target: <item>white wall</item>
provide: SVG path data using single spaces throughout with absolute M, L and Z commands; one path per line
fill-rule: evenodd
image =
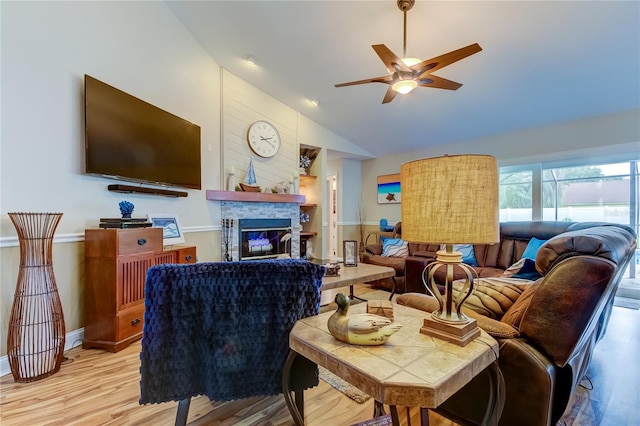
M 296 137 L 297 133 L 298 115 L 296 111 L 284 105 L 224 69 L 222 76 L 223 88 L 223 135 L 222 142 L 224 167 L 227 173 L 232 166 L 235 170 L 237 182 L 242 182 L 246 177 L 249 161 L 252 160 L 257 182 L 261 188 L 273 188 L 276 184 L 289 181 L 299 174 L 299 149 Z M 246 137 L 249 125 L 258 120 L 266 120 L 274 125 L 281 137 L 281 146 L 277 154 L 269 158 L 263 158 L 254 154 L 248 145 Z
M 162 2 L 2 2 L 2 183 L 0 229 L 3 236 L 16 234 L 5 213 L 9 211 L 55 211 L 64 213 L 57 234 L 82 233 L 86 227 L 96 227 L 100 217 L 119 217 L 118 202 L 125 198 L 135 204 L 134 215 L 144 216 L 148 212 L 170 212 L 179 214 L 183 227 L 217 225 L 207 207 L 204 191 L 189 190 L 189 197 L 180 199 L 143 195 L 126 195 L 107 192 L 106 186 L 116 181 L 84 175 L 83 76 L 87 74 L 201 126 L 202 142 L 203 188 L 219 188 L 219 138 L 220 120 L 219 68 Z
M 392 155 L 364 161 L 362 165 L 362 197 L 367 208 L 367 224 L 377 224 L 380 218 L 387 218 L 390 224 L 401 220 L 401 204 L 378 205 L 375 192 L 377 176 L 399 172 L 401 164 L 418 159 L 449 154 L 486 154 L 496 156 L 500 166 L 507 166 L 552 160 L 560 160 L 582 158 L 610 159 L 635 157 L 640 160 L 640 109 L 621 113 L 564 123 L 556 125 L 481 138 L 444 146 L 434 146 L 420 150 Z

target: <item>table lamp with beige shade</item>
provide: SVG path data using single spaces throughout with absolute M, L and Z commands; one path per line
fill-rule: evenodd
M 432 313 L 431 317 L 425 318 L 421 333 L 441 338 L 463 346 L 481 334 L 474 319 L 467 318 L 460 310 L 464 301 L 473 291 L 475 270 L 462 262 L 462 253 L 453 250 L 453 244 L 489 244 L 499 242 L 498 173 L 496 157 L 485 155 L 447 155 L 412 161 L 401 165 L 402 211 L 402 238 L 408 241 L 444 244 L 444 249 L 437 252 L 436 260 L 428 265 L 423 272 L 423 281 L 427 290 L 439 301 L 439 309 Z M 466 276 L 464 285 L 457 295 L 453 291 L 453 268 L 461 268 Z M 440 292 L 433 277 L 439 269 L 444 269 L 446 275 L 444 295 Z

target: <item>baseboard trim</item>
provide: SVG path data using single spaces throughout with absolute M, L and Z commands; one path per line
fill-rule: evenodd
M 84 336 L 84 328 L 82 328 L 66 333 L 65 340 L 65 346 L 64 351 L 65 353 L 69 350 L 80 345 Z M 0 358 L 0 376 L 4 376 L 12 373 L 8 362 L 8 357 L 9 356 L 5 355 Z

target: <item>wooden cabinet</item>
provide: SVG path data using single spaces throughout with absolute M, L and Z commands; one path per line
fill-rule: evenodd
M 82 348 L 101 348 L 116 353 L 131 342 L 142 337 L 142 329 L 144 322 L 144 289 L 147 270 L 154 265 L 168 263 L 196 263 L 196 246 L 176 246 L 163 251 L 163 243 L 162 228 L 136 228 L 134 229 L 86 229 L 85 234 L 84 339 Z

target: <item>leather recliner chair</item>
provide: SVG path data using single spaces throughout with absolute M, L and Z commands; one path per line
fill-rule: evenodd
M 552 238 L 540 248 L 535 261 L 536 268 L 543 276 L 525 290 L 499 320 L 491 319 L 463 306 L 463 310 L 468 316 L 476 319 L 480 327 L 496 338 L 500 346 L 499 365 L 505 380 L 505 402 L 499 425 L 555 425 L 564 413 L 570 398 L 586 371 L 595 345 L 605 333 L 617 287 L 636 248 L 636 236 L 630 228 L 617 226 L 596 226 L 563 233 Z M 488 402 L 489 376 L 485 370 L 434 411 L 460 424 L 480 424 Z M 397 297 L 397 303 L 431 312 L 439 307 L 436 300 L 424 294 L 408 293 Z

